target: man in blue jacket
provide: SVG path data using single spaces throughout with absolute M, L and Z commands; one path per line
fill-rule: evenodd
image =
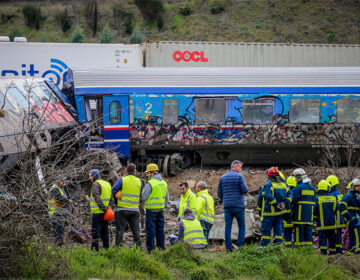
M 346 227 L 344 219 L 345 218 L 341 215 L 339 210 L 337 210 L 336 215 L 336 227 L 337 225 L 336 234 L 336 253 L 338 253 L 342 254 L 342 229 Z M 330 191 L 330 195 L 334 195 L 337 199 L 337 204 L 339 204 L 343 197 L 343 196 L 338 189 L 340 185 L 339 179 L 334 175 L 329 175 L 326 180 L 330 183 L 330 187 L 331 187 Z
M 297 185 L 294 189 L 293 194 L 293 204 L 294 210 L 292 214 L 293 221 L 295 234 L 295 246 L 312 246 L 313 216 L 313 212 L 315 204 L 315 189 L 310 183 L 311 181 L 308 177 L 305 172 L 302 168 L 296 168 L 291 176 L 295 176 L 297 181 Z
M 232 162 L 230 171 L 222 176 L 219 182 L 218 187 L 218 197 L 223 201 L 224 205 L 225 231 L 225 237 L 226 251 L 231 253 L 232 249 L 231 232 L 233 219 L 234 217 L 237 219 L 238 227 L 238 239 L 237 244 L 239 247 L 244 246 L 245 232 L 245 203 L 243 195 L 248 192 L 248 188 L 245 181 L 244 176 L 241 174 L 243 162 L 236 160 Z
M 360 223 L 359 219 L 360 211 L 360 179 L 353 179 L 350 184 L 350 190 L 342 199 L 338 206 L 338 208 L 341 212 L 345 219 L 347 227 L 349 228 L 349 239 L 350 237 L 349 251 L 352 251 L 347 254 L 360 254 Z
M 262 207 L 262 213 L 261 220 L 262 218 L 261 229 L 261 246 L 265 246 L 269 244 L 271 240 L 271 230 L 274 229 L 274 244 L 281 244 L 283 239 L 282 235 L 283 231 L 283 215 L 289 212 L 285 209 L 290 209 L 291 199 L 291 195 L 292 193 L 289 188 L 284 181 L 280 176 L 280 173 L 277 167 L 271 167 L 267 172 L 268 177 L 268 181 L 264 186 L 264 191 Z

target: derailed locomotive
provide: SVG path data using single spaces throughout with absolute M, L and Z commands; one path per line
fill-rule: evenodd
M 309 160 L 318 161 L 322 153 L 322 147 L 346 148 L 350 145 L 357 153 L 360 143 L 359 133 L 360 111 L 360 67 L 307 67 L 290 68 L 152 68 L 105 70 L 72 70 L 69 74 L 70 87 L 64 90 L 69 103 L 76 107 L 80 121 L 90 124 L 92 132 L 86 144 L 89 148 L 111 147 L 121 156 L 135 161 L 140 168 L 151 162 L 157 162 L 166 175 L 173 174 L 196 161 L 205 165 L 221 165 L 230 163 L 233 159 L 239 159 L 251 165 L 260 165 L 304 163 Z

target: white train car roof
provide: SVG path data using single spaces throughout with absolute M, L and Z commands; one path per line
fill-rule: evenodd
M 257 67 L 251 68 L 198 68 L 137 68 L 112 70 L 108 69 L 98 69 L 86 70 L 76 69 L 72 70 L 75 88 L 108 87 L 282 87 L 286 86 L 291 87 L 360 87 L 360 67 L 293 67 L 261 68 Z

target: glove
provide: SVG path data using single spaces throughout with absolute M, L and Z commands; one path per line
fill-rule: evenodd
M 171 234 L 170 237 L 170 243 L 172 246 L 175 242 L 177 238 L 175 235 Z
M 277 207 L 278 209 L 283 211 L 284 209 L 285 211 L 285 204 L 282 202 L 278 204 Z
M 349 227 L 350 229 L 351 227 L 351 229 L 356 227 L 359 226 L 360 226 L 360 222 L 354 217 L 350 220 Z

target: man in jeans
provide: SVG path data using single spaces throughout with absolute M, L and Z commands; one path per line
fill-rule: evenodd
M 243 195 L 248 192 L 248 188 L 245 181 L 244 176 L 241 174 L 243 162 L 236 160 L 232 162 L 230 171 L 222 176 L 219 182 L 218 187 L 218 197 L 223 201 L 224 205 L 225 229 L 225 237 L 226 251 L 231 253 L 232 249 L 231 232 L 233 219 L 234 217 L 237 219 L 238 227 L 238 239 L 237 244 L 239 247 L 244 246 L 245 232 L 245 203 Z
M 127 175 L 121 178 L 116 182 L 112 188 L 112 193 L 115 198 L 117 192 L 121 191 L 121 196 L 117 201 L 117 206 L 115 214 L 116 228 L 116 246 L 122 245 L 123 241 L 123 237 L 125 230 L 126 224 L 128 223 L 132 232 L 134 240 L 134 244 L 139 247 L 141 247 L 140 235 L 139 218 L 140 213 L 139 211 L 141 191 L 142 191 L 143 185 L 140 179 L 136 177 L 136 167 L 134 163 L 129 163 L 127 167 Z

